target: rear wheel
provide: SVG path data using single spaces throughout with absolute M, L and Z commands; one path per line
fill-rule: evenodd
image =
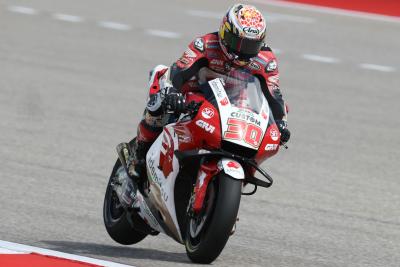
M 114 167 L 112 172 L 108 183 L 104 201 L 103 210 L 103 217 L 105 226 L 108 233 L 111 238 L 118 243 L 125 245 L 129 245 L 137 243 L 144 239 L 148 235 L 134 229 L 130 224 L 128 220 L 127 216 L 130 216 L 123 208 L 119 201 L 118 197 L 112 188 L 111 183 L 117 171 L 121 166 L 121 164 L 118 159 Z
M 209 185 L 205 201 L 205 207 L 202 213 L 196 216 L 187 220 L 185 248 L 188 256 L 193 262 L 200 263 L 210 263 L 216 259 L 222 251 L 226 244 L 236 221 L 238 211 L 241 197 L 241 193 L 242 181 L 234 179 L 221 172 L 216 179 Z

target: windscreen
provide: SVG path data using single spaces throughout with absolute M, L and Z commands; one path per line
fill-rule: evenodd
M 230 104 L 235 107 L 243 109 L 246 109 L 255 113 L 260 114 L 262 108 L 264 103 L 268 104 L 262 91 L 259 79 L 247 71 L 242 69 L 238 69 L 232 70 L 227 74 L 223 74 L 217 73 L 207 68 L 202 68 L 199 73 L 199 80 L 200 84 L 205 83 L 213 79 L 218 78 L 223 82 L 224 88 L 229 100 Z
M 220 116 L 222 140 L 241 146 L 257 150 L 261 144 L 265 133 L 268 127 L 269 122 L 273 121 L 272 114 L 270 110 L 266 99 L 262 91 L 258 78 L 247 71 L 239 69 L 231 71 L 226 75 L 220 74 L 210 71 L 205 72 L 203 77 L 207 82 L 203 88 L 201 88 L 207 99 L 218 106 Z M 213 76 L 212 74 L 217 74 L 217 77 Z

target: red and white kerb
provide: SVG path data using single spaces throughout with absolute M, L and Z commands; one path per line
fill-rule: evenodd
M 81 256 L 45 249 L 10 242 L 2 241 L 0 239 L 0 266 L 3 267 L 133 267 L 127 265 Z

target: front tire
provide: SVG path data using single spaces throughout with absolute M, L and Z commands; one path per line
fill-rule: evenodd
M 130 216 L 122 207 L 116 194 L 112 188 L 111 184 L 112 180 L 121 164 L 118 159 L 115 164 L 108 183 L 104 201 L 103 210 L 103 216 L 105 227 L 110 237 L 115 241 L 120 244 L 125 245 L 129 245 L 137 243 L 144 239 L 148 235 L 132 228 L 128 220 L 127 216 Z
M 214 181 L 208 186 L 212 190 L 208 190 L 206 198 L 206 212 L 205 216 L 207 216 L 200 232 L 195 237 L 191 231 L 191 226 L 193 230 L 193 222 L 194 218 L 189 218 L 187 224 L 186 239 L 185 244 L 187 255 L 193 262 L 206 264 L 210 263 L 216 259 L 222 251 L 226 244 L 236 221 L 237 216 L 240 203 L 241 195 L 242 181 L 234 179 L 224 173 L 220 173 Z M 207 212 L 207 206 L 211 203 L 212 207 Z

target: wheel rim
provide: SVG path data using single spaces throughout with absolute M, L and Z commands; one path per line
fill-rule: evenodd
M 110 215 L 111 219 L 115 221 L 117 220 L 123 215 L 124 211 L 124 210 L 115 192 L 113 190 L 112 194 L 110 206 Z
M 124 212 L 124 210 L 117 196 L 110 183 L 108 186 L 107 191 L 106 202 L 106 206 L 105 208 L 107 221 L 111 224 L 116 222 L 123 216 Z

